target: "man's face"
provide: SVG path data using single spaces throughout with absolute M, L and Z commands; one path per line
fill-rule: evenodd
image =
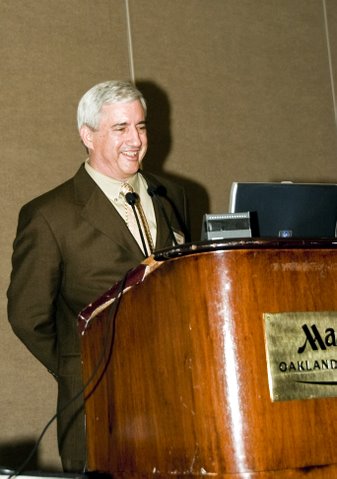
M 122 181 L 126 180 L 137 172 L 141 162 L 145 155 L 147 148 L 147 137 L 145 117 L 145 112 L 139 100 L 128 102 L 102 105 L 100 124 L 98 130 L 92 130 L 86 126 L 82 127 L 81 132 L 81 138 L 89 150 L 89 164 L 98 171 L 108 176 Z

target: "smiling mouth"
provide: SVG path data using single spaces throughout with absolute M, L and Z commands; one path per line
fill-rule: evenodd
M 134 158 L 138 157 L 138 153 L 140 152 L 136 151 L 124 151 L 123 154 L 124 155 L 131 159 L 136 159 Z

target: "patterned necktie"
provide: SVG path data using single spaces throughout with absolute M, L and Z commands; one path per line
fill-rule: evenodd
M 124 198 L 125 218 L 128 227 L 133 235 L 136 239 L 141 246 L 141 239 L 139 231 L 132 208 L 125 199 L 125 195 L 128 193 L 134 193 L 132 186 L 127 183 L 123 183 L 121 187 L 121 193 Z M 149 225 L 147 220 L 143 209 L 141 203 L 139 196 L 137 195 L 136 199 L 135 206 L 140 218 L 141 227 L 144 234 L 144 238 L 146 242 L 150 252 L 153 253 L 154 249 L 153 239 L 152 238 Z

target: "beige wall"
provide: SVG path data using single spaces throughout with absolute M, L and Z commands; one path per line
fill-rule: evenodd
M 337 182 L 336 159 L 336 126 L 332 80 L 337 77 L 337 2 L 333 0 L 206 0 L 129 0 L 135 76 L 149 100 L 151 146 L 146 165 L 176 178 L 185 184 L 191 197 L 194 239 L 199 239 L 202 215 L 206 212 L 226 212 L 231 181 L 257 181 L 284 180 Z M 85 157 L 76 130 L 75 116 L 78 99 L 94 83 L 112 78 L 130 78 L 125 2 L 121 0 L 0 0 L 1 116 L 2 174 L 0 211 L 2 215 L 0 294 L 1 319 L 0 326 L 0 415 L 0 466 L 17 466 L 54 412 L 56 388 L 54 382 L 14 336 L 7 323 L 5 295 L 9 280 L 11 247 L 15 232 L 18 210 L 23 203 L 64 180 L 73 174 Z M 49 470 L 59 467 L 54 424 L 44 439 L 31 467 Z

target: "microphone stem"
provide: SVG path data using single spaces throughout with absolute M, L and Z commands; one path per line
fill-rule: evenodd
M 141 239 L 144 251 L 145 256 L 147 257 L 149 256 L 146 244 L 141 226 L 136 208 L 134 204 L 132 203 L 131 205 L 133 212 L 135 216 Z
M 158 204 L 163 215 L 167 226 L 168 227 L 171 239 L 174 245 L 175 246 L 179 245 L 178 244 L 176 239 L 169 221 L 168 217 L 160 199 L 157 195 L 154 195 L 154 197 L 157 201 L 157 205 Z

